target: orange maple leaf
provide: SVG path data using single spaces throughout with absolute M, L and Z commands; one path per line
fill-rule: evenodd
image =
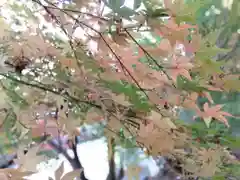
M 162 39 L 158 46 L 154 48 L 150 47 L 143 47 L 145 51 L 149 53 L 149 54 L 155 58 L 155 57 L 158 58 L 160 57 L 158 56 L 165 57 L 172 51 L 172 48 L 169 40 L 167 39 Z M 138 49 L 139 57 L 140 58 L 145 56 L 146 55 L 144 51 L 139 47 Z
M 175 18 L 171 17 L 173 18 L 168 19 L 168 21 L 163 25 L 158 27 L 155 31 L 156 34 L 162 37 L 165 37 L 170 43 L 172 47 L 176 47 L 175 46 L 177 42 L 184 43 L 185 43 L 186 39 L 186 38 L 189 33 L 188 29 L 191 28 L 197 29 L 197 26 L 186 24 L 182 24 L 178 25 L 175 20 Z
M 156 129 L 154 128 L 154 124 L 155 123 L 151 122 L 146 125 L 142 123 L 140 125 L 139 136 L 143 138 L 146 138 L 150 136 L 150 134 L 152 134 L 156 133 Z
M 190 80 L 192 80 L 192 79 L 189 73 L 189 69 L 193 68 L 194 67 L 192 63 L 189 62 L 189 58 L 185 57 L 186 56 L 182 56 L 178 58 L 174 57 L 171 65 L 170 72 L 171 77 L 175 83 L 176 81 L 178 76 L 181 75 L 185 77 Z
M 219 105 L 221 104 L 211 107 L 210 108 L 208 103 L 205 103 L 203 106 L 203 110 L 205 111 L 200 111 L 198 108 L 197 112 L 198 116 L 204 119 L 204 118 L 208 118 L 211 117 L 216 119 L 222 122 L 228 127 L 230 127 L 229 123 L 228 122 L 228 121 L 225 116 L 234 117 L 234 116 L 227 112 L 221 111 L 221 109 L 223 106 L 224 105 Z M 194 120 L 196 117 L 195 115 Z
M 197 107 L 196 101 L 198 97 L 198 94 L 195 92 L 194 92 L 190 94 L 186 97 L 185 98 L 183 102 L 182 106 L 186 108 L 197 109 L 198 111 L 198 105 Z

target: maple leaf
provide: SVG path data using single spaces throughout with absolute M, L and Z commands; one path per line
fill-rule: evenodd
M 203 81 L 204 86 L 210 90 L 215 91 L 224 91 L 224 90 L 228 92 L 231 90 L 239 90 L 239 75 L 229 74 L 231 75 L 219 74 L 221 75 L 214 73 L 211 77 L 209 84 L 205 84 L 207 83 Z
M 63 132 L 67 132 L 69 136 L 69 138 L 74 136 L 78 136 L 79 134 L 79 132 L 76 127 L 78 126 L 81 121 L 81 119 L 77 119 L 79 120 L 69 117 L 67 118 L 59 117 L 58 120 L 59 125 L 61 126 L 61 130 L 63 130 Z M 54 129 L 59 131 L 59 129 L 57 128 Z M 59 132 L 58 133 L 59 135 Z
M 170 54 L 170 53 L 172 49 L 172 47 L 169 40 L 167 39 L 162 39 L 158 46 L 154 48 L 144 47 L 143 47 L 145 51 L 149 53 L 150 55 L 154 57 L 159 58 L 159 56 L 165 57 Z M 139 47 L 138 49 L 139 57 L 140 58 L 145 56 L 145 54 L 143 50 Z
M 140 57 L 140 56 L 135 54 L 131 48 L 123 48 L 125 49 L 121 48 L 123 49 L 117 49 L 118 54 L 121 61 L 124 65 L 130 72 L 134 72 L 136 70 L 134 69 L 140 68 L 140 69 L 145 67 L 145 65 L 138 61 Z M 118 66 L 122 69 L 122 67 L 120 63 L 118 62 L 117 61 Z
M 176 23 L 174 18 L 170 18 L 164 26 L 160 26 L 157 31 L 156 31 L 158 35 L 165 37 L 170 43 L 172 47 L 176 47 L 175 46 L 177 42 L 185 44 L 184 43 L 186 42 L 186 38 L 189 33 L 188 30 L 190 28 L 196 28 L 196 26 L 194 26 L 186 24 L 181 24 L 179 25 Z
M 222 105 L 218 105 L 211 107 L 210 108 L 208 103 L 205 103 L 203 106 L 203 111 L 198 110 L 197 112 L 198 116 L 204 119 L 213 118 L 214 118 L 222 122 L 228 127 L 230 127 L 229 123 L 228 122 L 228 121 L 225 116 L 232 117 L 234 116 L 227 112 L 226 112 L 219 110 L 224 106 Z M 196 117 L 195 115 L 194 120 Z
M 186 40 L 184 44 L 186 54 L 192 54 L 196 52 L 200 49 L 201 36 L 198 34 L 194 34 L 191 36 L 191 40 L 189 43 L 189 40 Z
M 34 174 L 34 172 L 28 171 L 20 171 L 20 169 L 6 168 L 4 169 L 0 169 L 0 179 L 3 180 L 22 180 L 24 177 L 29 176 Z M 5 178 L 7 179 L 4 179 Z
M 198 105 L 197 107 L 196 101 L 198 97 L 198 94 L 195 92 L 192 93 L 186 97 L 185 98 L 182 105 L 183 107 L 193 109 L 198 110 Z
M 151 115 L 147 117 L 148 121 L 149 119 L 151 123 L 152 121 L 154 125 L 155 124 L 158 128 L 163 129 L 168 131 L 172 129 L 176 129 L 177 128 L 175 124 L 172 122 L 170 118 L 166 117 L 162 117 L 160 113 L 157 112 L 152 110 L 151 113 Z M 151 126 L 147 128 L 152 128 Z
M 116 48 L 114 49 L 117 53 L 118 51 L 118 59 L 114 58 L 115 59 L 107 58 L 99 58 L 98 62 L 99 62 L 101 67 L 114 69 L 113 68 L 113 64 L 114 64 L 116 72 L 124 72 L 121 74 L 125 75 L 126 69 L 131 73 L 133 73 L 134 74 L 136 70 L 142 70 L 142 68 L 145 68 L 145 65 L 138 61 L 139 57 L 138 55 L 134 54 L 134 53 L 131 48 Z M 123 64 L 124 66 L 124 67 L 122 66 Z
M 39 147 L 37 146 L 30 148 L 26 154 L 24 154 L 24 150 L 23 146 L 19 148 L 18 149 L 17 154 L 18 158 L 14 160 L 15 163 L 20 165 L 20 168 L 18 169 L 25 170 L 26 170 L 34 172 L 36 171 L 36 165 L 45 160 L 45 157 L 41 155 L 36 155 L 39 149 Z
M 149 134 L 155 134 L 156 133 L 156 129 L 154 127 L 154 123 L 152 122 L 150 123 L 149 123 L 146 125 L 142 123 L 140 125 L 139 136 L 143 138 L 145 138 L 149 136 Z
M 159 84 L 154 90 L 148 92 L 148 96 L 150 101 L 155 104 L 158 105 L 163 106 L 163 107 L 167 105 L 179 105 L 181 104 L 181 100 L 180 91 L 174 88 L 171 87 L 173 86 L 164 82 L 161 83 L 163 84 Z M 168 81 L 169 83 L 169 80 Z
M 235 75 L 236 74 L 232 74 L 228 75 L 224 75 L 223 79 L 222 77 L 223 84 L 224 82 L 223 87 L 224 89 L 229 92 L 229 91 L 234 90 L 235 90 L 239 91 L 240 89 L 240 76 L 239 74 Z
M 171 68 L 169 68 L 170 73 L 173 80 L 175 82 L 177 81 L 177 77 L 180 75 L 184 76 L 185 77 L 190 80 L 192 80 L 191 75 L 190 77 L 189 70 L 193 67 L 194 67 L 192 63 L 189 62 L 189 58 L 185 57 L 186 56 L 182 56 L 178 58 L 174 57 L 173 58 L 173 59 L 171 63 Z
M 166 102 L 166 100 L 160 97 L 159 96 L 156 92 L 152 91 L 148 92 L 148 97 L 152 104 L 153 103 L 157 105 L 164 105 Z
M 202 165 L 199 170 L 199 171 L 195 173 L 199 175 L 197 176 L 206 177 L 210 177 L 214 176 L 215 173 L 220 170 L 218 167 L 218 165 L 221 161 L 221 154 L 219 150 L 211 149 L 203 149 L 199 151 L 199 158 L 202 162 Z
M 138 133 L 138 141 L 142 142 L 147 148 L 151 151 L 152 155 L 159 155 L 159 153 L 163 154 L 171 152 L 174 148 L 174 146 L 175 144 L 173 139 L 169 133 L 165 130 L 160 131 L 158 128 L 156 128 L 154 123 L 150 121 L 147 125 L 141 123 L 140 125 L 140 129 Z M 160 142 L 162 143 L 159 143 Z
M 151 89 L 159 87 L 164 87 L 164 86 L 169 84 L 169 81 L 166 75 L 162 72 L 156 71 L 151 69 L 149 73 L 148 71 L 149 69 L 146 68 L 141 71 L 140 70 L 138 75 L 139 81 L 138 79 L 139 83 L 142 88 Z

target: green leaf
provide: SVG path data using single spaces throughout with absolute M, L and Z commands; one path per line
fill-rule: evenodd
M 130 17 L 136 14 L 137 14 L 137 12 L 125 6 L 122 7 L 118 9 L 117 8 L 115 12 L 116 12 L 119 16 L 129 20 L 131 20 L 131 18 Z
M 211 2 L 211 0 L 195 0 L 197 1 L 193 1 L 185 3 L 181 8 L 180 6 L 180 13 L 179 11 L 176 15 L 176 19 L 178 24 L 182 22 L 184 22 L 196 24 L 196 20 L 197 20 L 196 16 L 198 11 L 207 4 Z
M 197 58 L 196 60 L 198 64 L 199 62 L 201 69 L 200 67 L 200 71 L 205 77 L 205 75 L 208 76 L 208 75 L 213 73 L 213 72 L 221 74 L 219 73 L 223 73 L 223 70 L 221 68 L 225 63 L 221 61 L 220 62 L 212 60 L 213 59 L 204 59 L 200 57 L 201 58 Z
M 104 0 L 104 3 L 111 9 L 115 12 L 117 11 L 124 5 L 125 1 L 126 0 Z
M 209 91 L 205 88 L 200 86 L 197 82 L 191 81 L 190 81 L 186 78 L 182 76 L 178 76 L 177 79 L 177 87 L 180 89 L 188 91 L 200 92 L 205 91 Z
M 212 117 L 208 117 L 203 119 L 207 127 L 209 128 L 212 121 Z
M 191 24 L 196 24 L 196 18 L 194 16 L 190 15 L 179 15 L 177 16 L 176 17 L 176 23 L 179 24 L 182 22 L 193 23 Z
M 113 81 L 111 82 L 107 81 L 103 81 L 103 85 L 108 88 L 112 90 L 114 93 L 119 94 L 123 94 L 128 97 L 129 101 L 133 104 L 133 108 L 140 110 L 147 111 L 149 111 L 150 107 L 149 103 L 148 102 L 146 97 L 140 93 L 141 91 L 135 86 L 126 82 L 118 81 Z
M 230 51 L 230 49 L 225 49 L 219 48 L 216 46 L 211 46 L 213 47 L 204 46 L 206 47 L 202 47 L 197 53 L 196 51 L 196 57 L 200 59 L 210 59 L 215 56 L 219 53 L 226 53 Z
M 8 138 L 12 145 L 16 143 L 13 142 L 16 140 L 16 137 L 14 137 L 14 133 L 11 130 L 14 126 L 16 124 L 17 120 L 16 114 L 14 113 L 12 109 L 9 109 L 7 114 L 4 120 L 3 126 L 4 130 L 5 133 L 7 138 Z
M 162 8 L 158 8 L 160 9 L 157 9 L 153 11 L 148 13 L 148 16 L 152 18 L 164 17 L 169 16 L 167 13 L 166 9 Z

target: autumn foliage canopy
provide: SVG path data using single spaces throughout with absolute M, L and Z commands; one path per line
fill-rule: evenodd
M 208 140 L 193 136 L 193 128 L 180 120 L 179 112 L 186 109 L 194 112 L 190 124 L 197 122 L 204 125 L 203 129 L 210 128 L 212 124 L 221 124 L 226 129 L 232 128 L 227 118 L 237 118 L 235 115 L 224 110 L 224 104 L 217 103 L 212 96 L 213 93 L 225 93 L 238 92 L 240 88 L 239 74 L 231 71 L 227 63 L 216 60 L 218 54 L 227 54 L 232 51 L 231 47 L 221 48 L 215 44 L 220 31 L 215 30 L 207 34 L 202 34 L 202 28 L 197 20 L 197 10 L 204 7 L 210 2 L 206 0 L 195 1 L 171 0 L 163 0 L 163 2 L 134 0 L 132 9 L 124 5 L 124 0 L 105 0 L 101 1 L 89 0 L 64 3 L 60 6 L 58 1 L 52 0 L 31 0 L 28 6 L 9 2 L 2 5 L 6 8 L 11 8 L 27 21 L 17 22 L 25 25 L 25 30 L 13 31 L 7 21 L 1 18 L 1 43 L 2 53 L 1 78 L 1 106 L 2 110 L 1 119 L 2 123 L 1 128 L 5 144 L 13 143 L 26 144 L 46 133 L 56 138 L 59 134 L 68 136 L 70 140 L 82 134 L 75 128 L 85 124 L 100 124 L 103 129 L 103 135 L 109 138 L 114 138 L 118 145 L 128 148 L 135 146 L 142 147 L 147 154 L 155 156 L 161 155 L 180 161 L 186 177 L 213 177 L 220 172 L 225 164 L 237 164 L 236 159 L 226 150 L 227 146 L 213 140 Z M 24 165 L 20 172 L 33 170 Z M 232 32 L 232 39 L 237 41 L 236 32 Z M 112 11 L 104 14 L 103 9 L 107 7 Z M 12 146 L 7 148 L 7 152 L 12 152 Z M 40 149 L 48 146 L 41 144 Z M 56 31 L 47 31 L 49 27 Z M 141 6 L 145 6 L 145 10 L 141 10 Z M 205 102 L 198 103 L 201 98 Z M 23 8 L 25 14 L 20 13 Z

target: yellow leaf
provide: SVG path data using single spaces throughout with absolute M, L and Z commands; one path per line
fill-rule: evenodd
M 161 114 L 157 112 L 152 110 L 151 113 L 151 115 L 146 118 L 149 119 L 152 121 L 153 121 L 154 124 L 161 129 L 164 129 L 168 131 L 168 130 L 175 129 L 177 128 L 175 124 L 170 120 L 172 119 L 165 117 L 166 118 L 162 118 Z

